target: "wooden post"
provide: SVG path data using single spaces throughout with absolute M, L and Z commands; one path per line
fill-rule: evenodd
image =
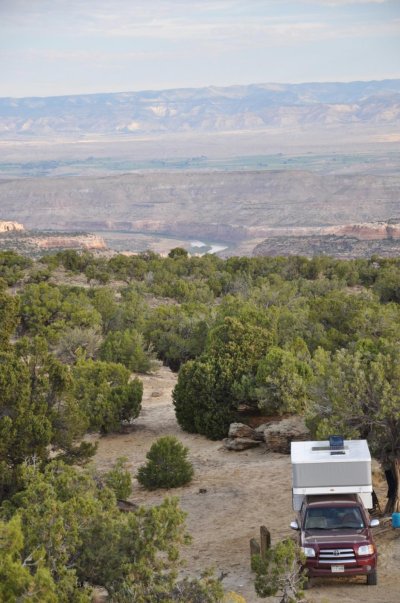
M 255 569 L 253 566 L 253 556 L 258 555 L 260 555 L 260 545 L 256 539 L 252 538 L 251 540 L 250 538 L 250 552 L 251 570 L 254 571 Z
M 253 539 L 250 539 L 250 552 L 251 556 L 256 555 L 260 555 L 260 545 L 258 542 L 255 538 L 251 538 Z
M 271 546 L 271 535 L 268 529 L 264 526 L 260 526 L 260 552 L 262 559 L 265 559 L 266 553 L 266 552 Z

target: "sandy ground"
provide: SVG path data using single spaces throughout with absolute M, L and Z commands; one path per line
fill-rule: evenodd
M 262 448 L 239 452 L 228 452 L 222 448 L 221 442 L 212 442 L 203 437 L 182 432 L 176 422 L 172 404 L 171 393 L 177 378 L 168 369 L 162 368 L 154 375 L 141 377 L 144 384 L 143 408 L 139 417 L 127 433 L 100 438 L 95 463 L 100 470 L 108 470 L 119 456 L 126 456 L 133 476 L 145 461 L 145 456 L 151 445 L 161 435 L 175 435 L 189 448 L 191 461 L 195 469 L 195 477 L 191 484 L 182 488 L 147 493 L 134 479 L 134 488 L 131 500 L 140 504 L 153 504 L 161 502 L 166 495 L 178 496 L 182 507 L 187 513 L 187 527 L 194 541 L 182 551 L 189 574 L 196 575 L 207 567 L 214 567 L 217 575 L 224 574 L 223 586 L 240 594 L 250 603 L 259 601 L 253 587 L 253 576 L 250 570 L 249 539 L 259 535 L 259 526 L 264 525 L 271 531 L 273 543 L 282 538 L 294 534 L 288 526 L 294 514 L 291 508 L 290 473 L 289 456 L 267 453 Z M 400 530 L 377 528 L 376 537 L 380 553 L 379 586 L 365 586 L 365 578 L 318 580 L 307 593 L 308 603 L 327 603 L 337 601 L 344 603 L 400 603 Z

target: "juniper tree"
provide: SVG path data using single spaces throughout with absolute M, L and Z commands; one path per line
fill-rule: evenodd
M 158 488 L 171 488 L 181 486 L 191 481 L 194 472 L 191 464 L 187 459 L 188 453 L 188 449 L 181 444 L 174 436 L 165 436 L 158 439 L 151 447 L 147 455 L 147 463 L 139 469 L 137 476 L 139 482 L 148 489 L 152 490 Z

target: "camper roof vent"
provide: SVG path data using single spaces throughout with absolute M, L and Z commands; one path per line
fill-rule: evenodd
M 330 454 L 332 455 L 345 454 L 344 444 L 344 440 L 343 436 L 337 435 L 333 435 L 329 436 L 329 444 Z

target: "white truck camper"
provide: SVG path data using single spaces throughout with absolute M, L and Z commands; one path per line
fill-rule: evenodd
M 291 442 L 293 509 L 299 512 L 306 496 L 353 494 L 357 494 L 366 509 L 372 509 L 372 498 L 371 457 L 366 440 L 344 440 L 340 437 L 332 436 L 329 441 L 313 441 Z

